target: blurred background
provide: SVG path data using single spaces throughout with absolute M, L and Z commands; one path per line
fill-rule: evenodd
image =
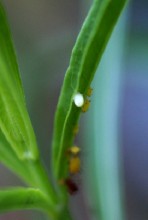
M 148 176 L 147 172 L 148 164 L 148 118 L 147 114 L 148 110 L 148 67 L 147 63 L 148 47 L 148 1 L 144 0 L 140 1 L 134 0 L 128 6 L 107 49 L 99 70 L 93 83 L 94 93 L 92 98 L 90 111 L 82 117 L 78 139 L 76 143 L 83 146 L 82 155 L 82 160 L 84 167 L 78 178 L 79 185 L 80 190 L 79 194 L 70 199 L 71 207 L 73 213 L 76 219 L 99 219 L 98 215 L 99 209 L 92 202 L 94 194 L 91 190 L 91 186 L 92 182 L 96 182 L 96 187 L 102 192 L 98 182 L 101 175 L 103 180 L 104 176 L 98 173 L 101 165 L 99 158 L 98 150 L 99 146 L 106 146 L 105 139 L 115 146 L 114 142 L 118 143 L 118 148 L 109 148 L 105 151 L 103 161 L 106 161 L 106 170 L 108 170 L 108 164 L 111 169 L 120 171 L 121 179 L 117 177 L 118 173 L 109 173 L 107 182 L 113 184 L 113 191 L 111 184 L 107 187 L 113 192 L 108 194 L 112 203 L 117 202 L 122 196 L 125 205 L 126 213 L 125 219 L 130 220 L 148 220 Z M 50 169 L 51 143 L 53 128 L 53 120 L 57 102 L 64 75 L 68 65 L 72 48 L 75 42 L 78 33 L 92 1 L 76 0 L 62 0 L 62 2 L 57 0 L 30 0 L 14 1 L 3 0 L 7 13 L 17 54 L 29 112 L 43 159 L 47 169 Z M 0 220 L 29 219 L 45 219 L 41 213 L 31 211 L 19 212 L 1 215 Z M 0 186 L 17 185 L 22 184 L 19 179 L 2 165 L 0 167 Z M 98 175 L 98 179 L 89 183 L 88 178 L 93 179 L 93 175 Z M 114 176 L 118 179 L 120 187 L 114 185 Z M 101 78 L 101 73 L 106 73 L 107 78 Z M 96 139 L 97 134 L 102 136 L 100 138 L 101 143 Z M 98 190 L 98 197 L 95 201 L 100 201 L 100 195 Z M 85 145 L 86 139 L 89 146 L 85 149 Z M 116 188 L 120 195 L 115 195 Z M 116 162 L 110 166 L 111 160 Z M 117 216 L 112 220 L 120 220 Z M 96 143 L 101 144 L 97 147 L 96 149 Z M 87 160 L 88 168 L 85 164 Z M 111 115 L 111 121 L 108 115 Z M 92 147 L 92 153 L 89 151 Z M 119 192 L 123 189 L 123 193 Z M 102 109 L 98 106 L 103 106 Z

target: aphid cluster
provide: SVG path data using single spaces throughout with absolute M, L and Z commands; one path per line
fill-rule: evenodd
M 79 173 L 80 169 L 81 163 L 79 156 L 80 148 L 76 146 L 72 146 L 72 147 L 68 149 L 69 153 L 70 153 L 69 162 L 69 173 L 71 174 L 75 174 Z
M 76 193 L 78 191 L 78 187 L 73 178 L 75 177 L 75 175 L 79 173 L 81 168 L 80 152 L 80 148 L 77 146 L 73 146 L 67 149 L 66 154 L 68 158 L 68 166 L 69 176 L 60 182 L 66 186 L 69 193 L 72 194 Z M 77 93 L 74 97 L 74 102 L 77 107 L 81 107 L 82 112 L 86 112 L 88 109 L 90 105 L 90 100 L 87 98 L 90 97 L 92 94 L 92 88 L 89 88 L 86 94 L 84 99 L 84 97 L 81 93 Z M 75 135 L 77 134 L 79 129 L 78 125 L 76 125 L 73 130 L 73 134 Z
M 80 170 L 81 162 L 79 157 L 80 149 L 78 146 L 74 146 L 70 147 L 67 151 L 68 155 L 68 160 L 69 166 L 68 166 L 70 177 L 65 179 L 65 184 L 67 187 L 69 193 L 72 194 L 76 193 L 78 191 L 78 187 L 74 180 L 73 179 L 73 178 L 76 174 L 80 172 Z
M 60 181 L 60 185 L 61 184 L 66 186 L 68 191 L 71 195 L 77 192 L 78 191 L 78 187 L 76 183 L 73 178 L 75 175 L 75 174 L 79 173 L 81 164 L 80 157 L 79 159 L 80 148 L 77 146 L 73 146 L 69 148 L 66 152 L 66 154 L 68 158 L 68 165 L 69 177 L 66 178 Z

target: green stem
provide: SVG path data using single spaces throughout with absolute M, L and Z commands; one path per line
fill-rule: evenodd
M 43 192 L 47 199 L 50 206 L 47 208 L 50 209 L 52 208 L 56 214 L 55 215 L 53 219 L 57 220 L 61 218 L 58 218 L 62 215 L 63 211 L 65 208 L 65 202 L 63 198 L 58 194 L 54 188 L 53 184 L 51 184 L 51 180 L 50 180 L 42 163 L 38 160 L 39 161 L 28 161 L 27 166 L 28 171 L 29 169 L 29 176 L 31 176 L 31 186 L 38 188 Z M 48 215 L 48 212 L 47 213 Z M 49 214 L 50 216 L 50 213 Z
M 27 163 L 30 172 L 32 176 L 32 182 L 33 186 L 38 188 L 44 192 L 44 193 L 48 198 L 51 204 L 56 205 L 57 205 L 58 201 L 58 199 L 55 191 L 53 186 L 50 181 L 46 172 L 45 169 L 40 161 L 41 160 L 36 160 L 38 161 L 28 161 L 28 165 Z

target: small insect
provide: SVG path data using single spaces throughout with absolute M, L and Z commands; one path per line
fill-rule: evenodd
M 71 155 L 75 156 L 79 154 L 80 152 L 80 148 L 77 146 L 73 146 L 69 148 L 68 151 Z
M 72 179 L 68 178 L 66 180 L 65 178 L 65 183 L 67 187 L 68 191 L 71 195 L 75 194 L 78 190 L 78 186 L 77 185 Z
M 79 126 L 80 125 L 76 124 L 73 129 L 73 133 L 75 136 L 78 132 L 79 130 Z
M 69 161 L 71 157 L 77 156 L 80 152 L 80 148 L 77 146 L 73 146 L 69 148 L 68 148 L 65 153 L 65 154 L 67 157 Z
M 79 157 L 77 156 L 70 158 L 69 163 L 69 170 L 70 174 L 77 174 L 80 170 L 81 162 Z
M 89 109 L 90 105 L 90 100 L 86 99 L 81 109 L 82 109 L 82 112 L 85 112 Z
M 69 194 L 73 195 L 74 194 L 78 191 L 78 187 L 76 183 L 70 178 L 65 178 L 67 179 L 62 180 L 64 179 L 60 180 L 60 184 L 63 185 L 65 185 L 69 193 Z
M 69 173 L 72 174 L 77 174 L 80 170 L 81 162 L 79 157 L 80 149 L 78 146 L 74 146 L 70 147 L 69 149 L 67 149 L 66 153 L 67 153 L 69 168 Z
M 86 93 L 86 95 L 90 97 L 92 95 L 93 89 L 90 87 L 89 87 Z
M 81 93 L 77 93 L 74 97 L 74 99 L 73 99 L 76 106 L 78 107 L 82 107 L 84 103 L 84 98 L 82 94 Z

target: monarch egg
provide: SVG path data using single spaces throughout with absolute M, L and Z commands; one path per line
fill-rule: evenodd
M 84 98 L 82 94 L 81 93 L 77 93 L 74 97 L 74 102 L 77 107 L 82 107 L 84 103 Z

